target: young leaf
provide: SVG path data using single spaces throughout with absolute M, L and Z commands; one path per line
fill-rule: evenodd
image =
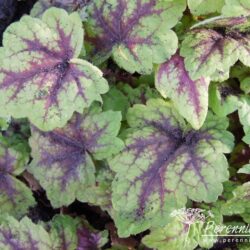
M 208 91 L 209 79 L 202 77 L 196 80 L 192 80 L 186 70 L 184 63 L 184 59 L 177 53 L 169 60 L 163 64 L 159 66 L 156 72 L 155 81 L 155 85 L 158 90 L 164 98 L 170 97 L 180 114 L 190 122 L 193 128 L 198 129 L 201 127 L 205 120 L 207 114 L 208 106 Z
M 52 240 L 54 249 L 78 250 L 85 250 L 91 249 L 95 250 L 99 249 L 107 242 L 106 231 L 98 232 L 94 230 L 84 221 L 79 218 L 74 219 L 68 216 L 59 215 L 55 216 L 50 224 L 51 230 L 50 228 L 50 233 Z
M 201 15 L 205 15 L 215 13 L 220 13 L 225 1 L 226 0 L 215 0 L 217 1 L 211 0 L 188 0 L 188 6 L 191 11 L 192 14 L 197 16 Z
M 233 145 L 233 136 L 225 130 L 228 125 L 226 120 L 209 115 L 206 122 L 202 128 L 198 131 L 191 129 L 175 111 L 170 105 L 162 100 L 149 100 L 146 105 L 135 105 L 129 110 L 127 118 L 131 128 L 127 131 L 126 148 L 109 162 L 112 168 L 117 174 L 113 184 L 113 191 L 112 198 L 113 206 L 116 211 L 115 219 L 118 229 L 119 235 L 123 237 L 143 231 L 149 227 L 164 226 L 168 220 L 170 211 L 179 206 L 184 206 L 187 198 L 197 201 L 214 202 L 222 191 L 222 182 L 228 179 L 227 161 L 223 153 L 229 153 Z
M 86 61 L 77 58 L 81 50 L 83 43 L 83 35 L 82 24 L 78 14 L 74 13 L 69 15 L 62 9 L 50 8 L 43 16 L 41 20 L 28 16 L 24 16 L 20 21 L 9 26 L 4 35 L 3 46 L 0 50 L 0 91 L 1 97 L 0 102 L 1 108 L 0 115 L 11 115 L 17 118 L 28 117 L 32 123 L 42 130 L 49 130 L 59 127 L 63 127 L 71 117 L 74 111 L 82 113 L 84 107 L 88 107 L 95 100 L 101 101 L 100 95 L 108 91 L 108 85 L 99 69 Z
M 222 7 L 222 12 L 223 16 L 231 17 L 234 16 L 248 16 L 250 13 L 250 2 L 247 0 L 225 0 L 225 4 L 223 8 Z
M 9 214 L 19 218 L 25 214 L 28 210 L 28 208 L 35 205 L 35 201 L 33 197 L 30 189 L 22 182 L 16 178 L 19 175 L 24 171 L 26 162 L 28 161 L 28 156 L 19 152 L 14 149 L 9 147 L 6 141 L 3 137 L 0 137 L 0 212 L 4 213 L 8 212 Z
M 226 80 L 229 76 L 230 67 L 235 64 L 238 59 L 247 66 L 250 66 L 249 53 L 250 43 L 250 39 L 248 31 L 250 23 L 247 17 L 238 17 L 236 18 L 213 18 L 209 20 L 206 20 L 195 26 L 191 30 L 186 36 L 181 46 L 180 53 L 185 59 L 185 65 L 192 79 L 196 79 L 202 76 L 206 76 L 211 78 L 211 80 L 218 81 Z
M 50 132 L 42 132 L 35 128 L 32 129 L 32 136 L 30 140 L 32 151 L 33 160 L 28 169 L 39 181 L 42 187 L 47 191 L 47 195 L 54 207 L 59 207 L 64 205 L 68 205 L 76 199 L 82 200 L 85 189 L 89 186 L 93 186 L 95 182 L 95 167 L 92 158 L 100 160 L 110 156 L 120 151 L 123 145 L 122 141 L 116 137 L 120 128 L 121 115 L 120 112 L 109 111 L 101 113 L 92 110 L 83 115 L 75 114 L 68 124 L 63 129 L 56 129 Z
M 112 55 L 115 62 L 121 67 L 131 73 L 136 72 L 143 74 L 148 74 L 152 72 L 153 63 L 162 63 L 176 52 L 178 42 L 177 37 L 171 29 L 177 22 L 185 8 L 185 0 L 158 1 L 154 0 L 137 1 L 123 0 L 94 0 L 88 9 L 90 19 L 86 25 L 87 33 L 87 38 L 93 54 L 95 58 L 93 60 L 97 63 L 102 62 Z
M 26 217 L 19 222 L 12 217 L 8 216 L 1 217 L 0 230 L 0 249 L 4 249 L 8 250 L 13 249 L 23 249 L 28 250 L 35 249 L 44 250 L 53 249 L 51 240 L 49 235 L 41 225 L 34 224 L 31 220 Z

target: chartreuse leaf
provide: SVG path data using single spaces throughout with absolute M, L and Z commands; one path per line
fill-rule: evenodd
M 89 45 L 91 53 L 94 57 L 94 61 L 98 63 L 102 62 L 112 55 L 115 62 L 121 67 L 131 73 L 136 72 L 143 74 L 147 74 L 152 73 L 153 63 L 162 63 L 177 51 L 178 41 L 176 34 L 171 29 L 177 22 L 185 8 L 186 4 L 184 0 L 170 0 L 166 1 L 146 0 L 130 1 L 132 0 L 94 0 L 88 9 L 89 17 L 86 29 L 88 37 L 87 41 Z
M 116 137 L 120 128 L 121 115 L 120 112 L 109 111 L 101 113 L 96 109 L 89 110 L 91 111 L 86 111 L 83 115 L 75 114 L 68 124 L 63 129 L 56 129 L 50 132 L 42 132 L 35 128 L 32 129 L 32 136 L 30 140 L 32 151 L 33 161 L 28 169 L 39 181 L 42 186 L 47 192 L 48 197 L 54 207 L 59 207 L 64 205 L 68 205 L 76 199 L 82 200 L 85 189 L 89 186 L 93 186 L 95 182 L 95 167 L 92 157 L 96 160 L 104 159 L 120 151 L 123 146 L 122 141 Z
M 44 12 L 48 9 L 52 7 L 56 7 L 64 9 L 69 12 L 78 11 L 83 20 L 84 20 L 86 16 L 85 10 L 86 4 L 87 6 L 88 1 L 76 0 L 38 0 L 34 5 L 32 9 L 31 10 L 30 15 L 34 17 L 41 17 Z
M 202 77 L 196 80 L 192 80 L 186 70 L 184 63 L 184 59 L 177 53 L 169 60 L 163 64 L 160 65 L 157 70 L 155 80 L 155 85 L 158 90 L 162 95 L 163 97 L 167 98 L 167 97 L 171 98 L 174 104 L 181 115 L 191 124 L 193 128 L 198 129 L 202 126 L 205 120 L 207 114 L 208 106 L 208 91 L 209 79 Z
M 191 129 L 170 105 L 170 104 L 159 99 L 149 100 L 146 105 L 136 105 L 128 111 L 127 119 L 130 127 L 127 132 L 126 141 L 126 148 L 110 161 L 111 168 L 116 172 L 116 177 L 113 182 L 113 190 L 112 197 L 113 207 L 116 212 L 114 217 L 119 235 L 123 237 L 143 231 L 150 227 L 164 226 L 169 219 L 170 211 L 178 207 L 185 205 L 187 198 L 197 201 L 214 202 L 222 191 L 222 182 L 228 179 L 227 161 L 223 153 L 229 153 L 233 145 L 233 136 L 226 130 L 228 123 L 225 118 L 220 119 L 210 114 L 202 128 L 198 131 Z
M 50 224 L 50 232 L 53 244 L 53 249 L 79 250 L 85 250 L 91 249 L 96 250 L 101 248 L 107 241 L 107 231 L 99 232 L 91 228 L 86 222 L 79 218 L 74 219 L 70 216 L 56 215 Z
M 249 18 L 245 17 L 225 18 L 220 17 L 207 20 L 195 26 L 190 31 L 185 37 L 180 50 L 180 54 L 185 58 L 185 65 L 192 79 L 195 79 L 206 76 L 211 78 L 211 80 L 218 81 L 226 80 L 229 76 L 230 67 L 236 63 L 239 59 L 245 66 L 250 66 L 249 53 L 250 43 L 250 39 L 248 31 L 250 26 Z
M 0 249 L 6 250 L 19 249 L 23 249 L 27 250 L 34 249 L 45 250 L 52 249 L 52 242 L 50 236 L 42 226 L 34 224 L 29 218 L 25 217 L 20 222 L 10 216 L 2 216 L 0 226 Z
M 222 12 L 223 16 L 229 16 L 227 17 L 236 16 L 248 16 L 250 13 L 250 2 L 247 0 L 225 0 L 225 4 L 223 8 L 222 7 Z
M 63 127 L 71 117 L 74 111 L 83 112 L 83 108 L 88 107 L 95 100 L 101 101 L 100 95 L 108 91 L 108 85 L 99 69 L 86 61 L 77 58 L 79 55 L 83 45 L 83 32 L 81 20 L 77 13 L 69 15 L 62 9 L 52 8 L 45 12 L 41 20 L 28 16 L 24 16 L 20 21 L 9 26 L 4 35 L 3 46 L 0 50 L 0 94 L 1 116 L 11 115 L 17 118 L 28 117 L 32 123 L 42 130 L 49 130 L 59 127 Z
M 215 0 L 217 1 L 211 0 L 188 0 L 188 6 L 191 11 L 192 14 L 197 16 L 201 15 L 205 15 L 215 13 L 220 13 L 225 1 L 226 0 Z
M 0 212 L 4 213 L 8 212 L 11 216 L 20 217 L 24 215 L 28 210 L 28 208 L 35 205 L 35 201 L 33 197 L 30 189 L 22 182 L 15 177 L 19 176 L 25 169 L 25 165 L 28 161 L 28 154 L 24 152 L 20 152 L 13 148 L 9 147 L 8 143 L 4 137 L 0 136 Z
M 211 84 L 209 90 L 209 106 L 217 116 L 224 117 L 233 112 L 237 110 L 240 106 L 240 98 L 235 91 L 228 83 L 225 82 L 221 84 L 213 83 Z

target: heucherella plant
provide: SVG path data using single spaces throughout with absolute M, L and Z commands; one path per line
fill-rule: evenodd
M 250 0 L 56 0 L 14 1 L 0 0 L 0 193 L 0 250 L 174 250 L 221 249 L 233 250 L 250 249 L 249 243 L 238 240 L 246 237 L 236 232 L 231 236 L 230 227 L 250 228 L 250 148 Z

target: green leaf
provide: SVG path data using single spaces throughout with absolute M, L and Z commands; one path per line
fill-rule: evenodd
M 143 231 L 151 227 L 164 226 L 169 219 L 169 213 L 177 207 L 185 205 L 187 198 L 197 201 L 214 202 L 222 191 L 222 182 L 228 180 L 227 161 L 223 153 L 229 153 L 233 146 L 233 139 L 232 134 L 226 131 L 228 123 L 224 118 L 220 119 L 210 114 L 207 119 L 203 127 L 198 131 L 191 129 L 171 106 L 169 103 L 156 99 L 154 100 L 149 100 L 146 105 L 135 105 L 129 111 L 127 117 L 128 123 L 131 128 L 127 130 L 125 142 L 126 146 L 124 150 L 110 161 L 111 168 L 116 172 L 116 177 L 113 182 L 113 190 L 112 199 L 113 207 L 115 211 L 115 220 L 119 235 L 123 237 Z
M 9 213 L 9 214 L 19 218 L 23 216 L 27 212 L 30 207 L 35 205 L 35 201 L 32 194 L 31 190 L 22 182 L 17 178 L 25 169 L 25 165 L 28 161 L 28 157 L 27 152 L 21 152 L 9 147 L 7 140 L 1 136 L 0 139 L 0 201 L 0 212 L 3 213 Z
M 28 117 L 33 124 L 42 130 L 51 130 L 57 127 L 63 127 L 72 116 L 74 111 L 82 113 L 85 107 L 89 107 L 93 101 L 101 101 L 101 94 L 108 92 L 108 85 L 100 70 L 86 61 L 77 58 L 81 51 L 83 44 L 83 32 L 81 19 L 77 13 L 69 14 L 65 11 L 61 9 L 51 8 L 45 12 L 41 20 L 29 16 L 25 16 L 18 22 L 11 24 L 5 32 L 3 40 L 3 47 L 0 48 L 0 92 L 1 96 L 0 103 L 1 108 L 0 113 L 1 116 L 12 116 L 16 118 Z
M 226 0 L 215 0 L 217 1 L 211 0 L 188 0 L 188 6 L 191 11 L 192 14 L 197 16 L 202 15 L 206 15 L 216 13 L 220 13 L 225 1 Z
M 185 65 L 192 79 L 197 79 L 201 77 L 209 77 L 214 81 L 221 81 L 226 80 L 229 76 L 230 67 L 234 65 L 239 59 L 245 66 L 250 66 L 249 54 L 250 42 L 248 30 L 250 26 L 249 18 L 243 17 L 229 18 L 215 17 L 204 21 L 194 26 L 186 36 L 182 43 L 180 53 L 185 59 Z
M 89 17 L 86 27 L 86 31 L 88 36 L 87 40 L 89 47 L 91 59 L 98 64 L 104 61 L 111 56 L 120 67 L 131 73 L 137 72 L 141 74 L 151 74 L 154 63 L 161 63 L 174 54 L 178 46 L 178 40 L 176 35 L 171 29 L 177 22 L 185 8 L 186 4 L 184 0 L 175 0 L 161 1 L 147 0 L 143 1 L 117 0 L 94 0 L 88 9 Z
M 155 84 L 156 88 L 161 94 L 165 98 L 169 97 L 173 102 L 175 106 L 181 115 L 191 124 L 193 128 L 198 129 L 202 126 L 205 120 L 207 114 L 208 108 L 208 91 L 209 79 L 204 78 L 202 77 L 194 81 L 190 78 L 188 73 L 185 67 L 183 58 L 177 53 L 167 62 L 159 66 L 156 72 L 155 80 Z
M 123 147 L 123 143 L 120 139 L 116 137 L 119 131 L 120 127 L 121 116 L 120 112 L 109 111 L 100 113 L 98 110 L 92 109 L 84 113 L 84 115 L 76 114 L 64 128 L 60 129 L 56 129 L 50 132 L 42 132 L 35 128 L 32 129 L 32 135 L 30 142 L 33 160 L 28 169 L 39 181 L 42 186 L 47 192 L 48 197 L 54 207 L 58 207 L 72 203 L 75 199 L 84 200 L 84 191 L 89 187 L 94 186 L 95 182 L 95 165 L 93 159 L 100 160 L 107 158 L 120 151 Z
M 223 8 L 222 9 L 222 14 L 225 16 L 231 17 L 232 16 L 248 16 L 250 13 L 250 2 L 247 0 L 225 0 L 225 4 Z

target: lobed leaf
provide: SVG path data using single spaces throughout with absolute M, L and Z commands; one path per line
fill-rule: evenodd
M 116 177 L 113 182 L 113 188 L 112 199 L 113 207 L 116 212 L 114 217 L 119 235 L 123 237 L 141 232 L 151 227 L 164 226 L 169 219 L 169 215 L 172 210 L 178 207 L 185 205 L 187 198 L 200 202 L 214 202 L 223 190 L 222 183 L 228 179 L 227 161 L 223 153 L 229 153 L 233 146 L 233 138 L 231 134 L 225 130 L 228 125 L 227 120 L 216 118 L 210 114 L 202 128 L 197 131 L 191 129 L 169 104 L 159 99 L 157 100 L 149 100 L 146 105 L 135 105 L 129 110 L 127 118 L 130 128 L 127 132 L 125 144 L 125 149 L 110 161 L 111 168 L 116 172 Z
M 250 24 L 248 17 L 223 18 L 219 18 L 213 18 L 209 20 L 206 20 L 195 26 L 190 31 L 186 36 L 181 46 L 180 53 L 185 59 L 185 65 L 192 79 L 197 79 L 204 76 L 209 77 L 214 81 L 221 81 L 226 80 L 229 76 L 230 67 L 234 65 L 239 59 L 245 66 L 250 66 L 249 56 L 250 40 L 248 31 Z
M 205 120 L 207 114 L 208 106 L 208 91 L 209 79 L 202 77 L 196 80 L 192 80 L 186 70 L 184 63 L 184 59 L 177 53 L 169 60 L 163 64 L 159 66 L 156 72 L 155 80 L 155 84 L 156 88 L 161 94 L 165 98 L 171 98 L 175 106 L 181 115 L 191 124 L 193 128 L 198 129 L 202 126 Z
M 3 46 L 0 50 L 0 93 L 1 95 L 0 104 L 2 108 L 0 112 L 1 117 L 10 115 L 16 118 L 28 117 L 34 125 L 43 130 L 51 130 L 57 127 L 63 127 L 71 117 L 74 111 L 82 113 L 84 108 L 89 106 L 94 100 L 101 101 L 100 95 L 108 91 L 108 85 L 99 69 L 86 61 L 76 58 L 79 56 L 83 43 L 83 33 L 82 24 L 78 14 L 74 13 L 69 15 L 62 9 L 52 8 L 45 12 L 41 20 L 28 16 L 24 16 L 20 21 L 9 26 L 4 35 Z
M 94 186 L 95 182 L 95 165 L 93 159 L 98 160 L 107 158 L 120 151 L 123 146 L 122 141 L 116 137 L 119 131 L 120 127 L 121 116 L 120 112 L 109 111 L 101 113 L 96 110 L 92 110 L 84 113 L 84 115 L 76 114 L 64 128 L 60 129 L 56 129 L 50 132 L 42 132 L 35 128 L 32 129 L 32 135 L 30 142 L 33 160 L 28 169 L 39 181 L 42 187 L 47 191 L 47 195 L 54 207 L 60 207 L 64 205 L 68 205 L 76 199 L 83 200 L 85 189 L 90 186 Z
M 102 62 L 112 55 L 115 62 L 121 67 L 131 73 L 137 72 L 143 74 L 148 74 L 152 72 L 153 64 L 163 62 L 176 52 L 178 44 L 178 40 L 176 35 L 171 29 L 177 22 L 185 8 L 185 0 L 160 1 L 152 0 L 139 0 L 135 1 L 127 0 L 94 0 L 88 9 L 89 17 L 88 21 L 86 25 L 87 37 L 91 52 L 94 56 L 93 60 L 97 63 Z

